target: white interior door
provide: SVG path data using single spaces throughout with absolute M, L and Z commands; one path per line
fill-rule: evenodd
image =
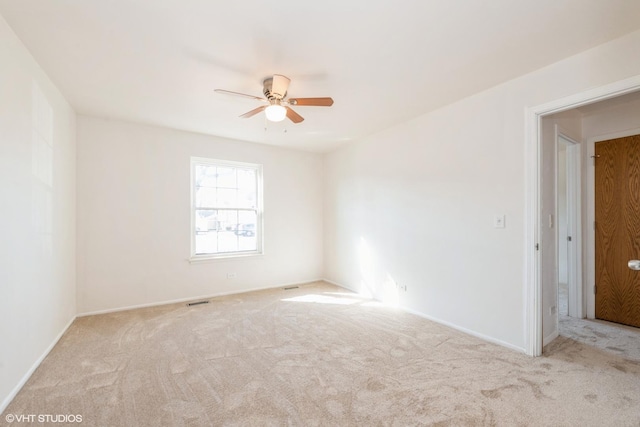
M 567 230 L 568 234 L 567 243 L 568 275 L 568 281 L 569 297 L 568 301 L 569 317 L 584 318 L 583 310 L 584 306 L 583 299 L 582 272 L 581 197 L 581 145 L 573 141 L 567 148 Z
M 557 203 L 558 233 L 557 237 L 558 273 L 559 293 L 566 290 L 566 294 L 559 295 L 559 310 L 561 314 L 579 318 L 583 317 L 583 296 L 581 272 L 582 257 L 581 242 L 581 184 L 580 165 L 581 145 L 558 131 L 557 136 L 558 157 L 557 170 Z M 566 303 L 566 308 L 562 306 Z

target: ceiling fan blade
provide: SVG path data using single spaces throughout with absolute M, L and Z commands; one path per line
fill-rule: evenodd
M 287 111 L 286 115 L 291 121 L 295 123 L 299 123 L 303 121 L 305 119 L 289 107 L 287 107 L 289 106 L 285 107 Z
M 272 84 L 271 93 L 280 99 L 284 98 L 287 92 L 290 81 L 290 79 L 285 76 L 275 74 L 273 77 Z
M 260 106 L 238 117 L 244 118 L 248 118 L 253 116 L 264 110 L 267 107 L 265 106 Z
M 332 106 L 334 101 L 331 97 L 318 97 L 314 98 L 291 98 L 287 101 L 292 105 L 303 106 Z
M 244 97 L 248 98 L 262 101 L 266 101 L 266 99 L 264 98 L 259 97 L 251 95 L 236 92 L 220 89 L 215 89 L 214 91 L 218 93 Z

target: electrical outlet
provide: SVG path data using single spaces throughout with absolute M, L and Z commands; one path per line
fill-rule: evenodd
M 235 279 L 236 277 L 236 273 L 228 273 L 227 275 L 227 279 Z
M 398 290 L 400 290 L 405 292 L 407 291 L 407 287 L 406 285 L 396 284 L 397 291 Z

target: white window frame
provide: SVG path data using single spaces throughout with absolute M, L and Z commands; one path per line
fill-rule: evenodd
M 191 239 L 191 251 L 190 262 L 195 262 L 253 256 L 263 255 L 263 182 L 262 165 L 257 164 L 198 157 L 191 157 L 190 166 L 190 191 L 191 207 L 190 211 L 191 217 L 190 223 Z M 200 165 L 249 169 L 255 170 L 256 176 L 256 189 L 257 193 L 256 198 L 257 205 L 256 210 L 256 250 L 230 252 L 207 254 L 196 254 L 196 195 L 195 168 Z M 242 210 L 247 208 L 236 208 Z

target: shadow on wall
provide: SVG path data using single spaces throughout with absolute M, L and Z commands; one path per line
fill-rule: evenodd
M 398 286 L 396 282 L 389 272 L 380 270 L 381 263 L 371 246 L 364 237 L 360 237 L 358 249 L 358 259 L 360 270 L 360 283 L 358 291 L 362 296 L 379 300 L 388 305 L 395 306 L 399 305 L 399 297 Z

